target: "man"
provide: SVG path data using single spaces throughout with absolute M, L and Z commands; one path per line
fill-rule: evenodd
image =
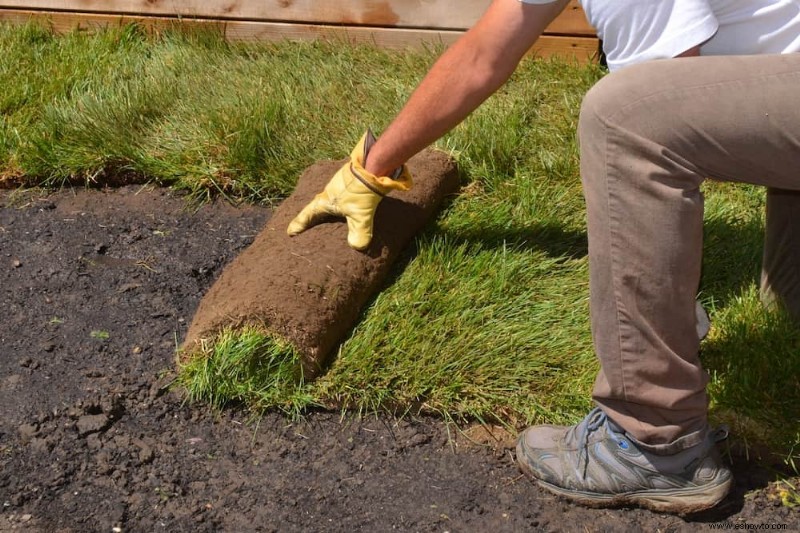
M 535 426 L 520 434 L 516 455 L 522 469 L 551 491 L 591 506 L 635 504 L 663 511 L 685 513 L 712 507 L 726 495 L 733 479 L 714 446 L 726 433 L 708 428 L 705 386 L 708 379 L 699 362 L 694 301 L 699 281 L 702 240 L 702 199 L 698 186 L 705 177 L 761 183 L 773 187 L 768 196 L 768 226 L 765 253 L 764 294 L 775 294 L 791 311 L 800 316 L 800 248 L 800 229 L 791 230 L 800 220 L 800 181 L 792 173 L 800 164 L 800 115 L 798 111 L 800 55 L 652 61 L 671 57 L 724 54 L 780 54 L 800 50 L 800 3 L 796 0 L 584 0 L 584 9 L 604 44 L 610 69 L 618 72 L 590 92 L 583 107 L 580 126 L 581 170 L 587 200 L 592 324 L 595 349 L 602 366 L 592 395 L 598 407 L 575 427 Z M 372 217 L 383 193 L 411 186 L 404 162 L 456 125 L 505 82 L 544 29 L 568 3 L 564 0 L 494 0 L 476 25 L 443 54 L 378 141 L 365 135 L 344 167 L 288 227 L 290 235 L 305 230 L 326 212 L 347 217 L 352 247 L 364 250 L 372 237 Z

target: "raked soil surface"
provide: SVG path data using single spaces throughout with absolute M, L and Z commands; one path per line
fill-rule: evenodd
M 316 411 L 298 423 L 270 413 L 255 424 L 235 409 L 215 414 L 204 405 L 187 405 L 179 391 L 170 390 L 175 351 L 202 296 L 227 263 L 254 239 L 271 214 L 266 208 L 237 208 L 218 202 L 194 211 L 183 199 L 163 189 L 126 187 L 109 191 L 65 190 L 54 194 L 0 192 L 0 531 L 84 532 L 414 531 L 428 532 L 583 531 L 699 531 L 721 526 L 800 531 L 800 513 L 777 503 L 771 465 L 733 455 L 736 489 L 717 509 L 689 517 L 677 517 L 633 509 L 591 510 L 566 503 L 544 492 L 520 474 L 513 460 L 512 435 L 490 438 L 488 429 L 450 427 L 434 418 L 357 417 Z

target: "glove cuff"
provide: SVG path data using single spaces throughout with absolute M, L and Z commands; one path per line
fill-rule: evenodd
M 412 186 L 413 182 L 410 174 L 405 164 L 398 169 L 394 171 L 392 176 L 376 176 L 367 171 L 364 167 L 368 152 L 375 140 L 375 138 L 371 130 L 367 130 L 351 153 L 349 167 L 351 174 L 355 177 L 371 191 L 383 197 L 392 190 L 408 191 Z
M 349 166 L 351 174 L 355 177 L 365 186 L 371 191 L 383 197 L 392 190 L 398 190 L 405 191 L 410 189 L 412 184 L 410 175 L 406 169 L 405 165 L 399 169 L 398 178 L 386 177 L 378 177 L 368 172 L 356 162 L 352 161 Z

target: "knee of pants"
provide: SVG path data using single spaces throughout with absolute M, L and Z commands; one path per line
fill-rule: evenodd
M 582 102 L 577 131 L 580 150 L 581 176 L 587 201 L 591 200 L 595 185 L 603 189 L 601 169 L 608 163 L 607 152 L 609 139 L 617 128 L 629 128 L 618 123 L 618 112 L 631 102 L 631 82 L 626 69 L 606 76 L 597 82 L 586 94 Z
M 622 75 L 625 71 L 608 74 L 591 87 L 584 97 L 581 105 L 578 126 L 579 138 L 584 139 L 586 134 L 594 131 L 599 127 L 603 127 L 608 121 L 628 100 L 625 96 L 625 86 L 627 82 L 626 77 Z
M 646 116 L 664 111 L 650 104 L 652 97 L 662 95 L 675 85 L 675 80 L 684 77 L 691 69 L 692 62 L 687 59 L 679 60 L 663 60 L 651 61 L 627 67 L 604 76 L 587 92 L 582 103 L 579 121 L 579 138 L 589 140 L 588 135 L 599 133 L 597 128 L 619 127 L 645 136 L 666 134 L 669 130 L 662 131 L 663 128 L 653 127 L 653 120 L 641 120 Z

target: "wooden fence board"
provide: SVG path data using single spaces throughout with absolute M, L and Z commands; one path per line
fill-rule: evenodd
M 162 31 L 178 24 L 193 26 L 219 26 L 227 38 L 234 41 L 269 41 L 321 39 L 357 43 L 370 43 L 382 47 L 398 49 L 428 45 L 449 45 L 462 35 L 463 31 L 354 27 L 249 21 L 228 21 L 222 22 L 204 19 L 177 19 L 170 17 L 153 17 L 109 15 L 101 14 L 31 11 L 0 9 L 0 19 L 19 24 L 32 19 L 46 20 L 56 32 L 62 33 L 75 30 L 82 31 L 95 31 L 99 28 L 136 22 L 154 31 Z M 594 60 L 597 50 L 598 42 L 596 38 L 543 35 L 530 52 L 535 55 L 545 57 L 555 55 L 572 57 L 581 62 Z
M 578 0 L 571 0 L 567 7 L 545 30 L 546 34 L 576 35 L 590 37 L 596 37 L 596 30 L 588 23 L 585 13 L 581 7 Z
M 465 30 L 471 27 L 489 5 L 490 0 L 265 0 L 258 1 L 247 0 L 0 0 L 0 7 L 28 10 L 39 10 L 138 15 L 169 16 L 200 18 L 252 20 L 279 22 L 300 22 L 336 25 L 356 25 Z M 585 35 L 594 35 L 594 31 L 588 23 L 577 1 L 573 0 L 565 11 L 547 31 L 551 33 Z

